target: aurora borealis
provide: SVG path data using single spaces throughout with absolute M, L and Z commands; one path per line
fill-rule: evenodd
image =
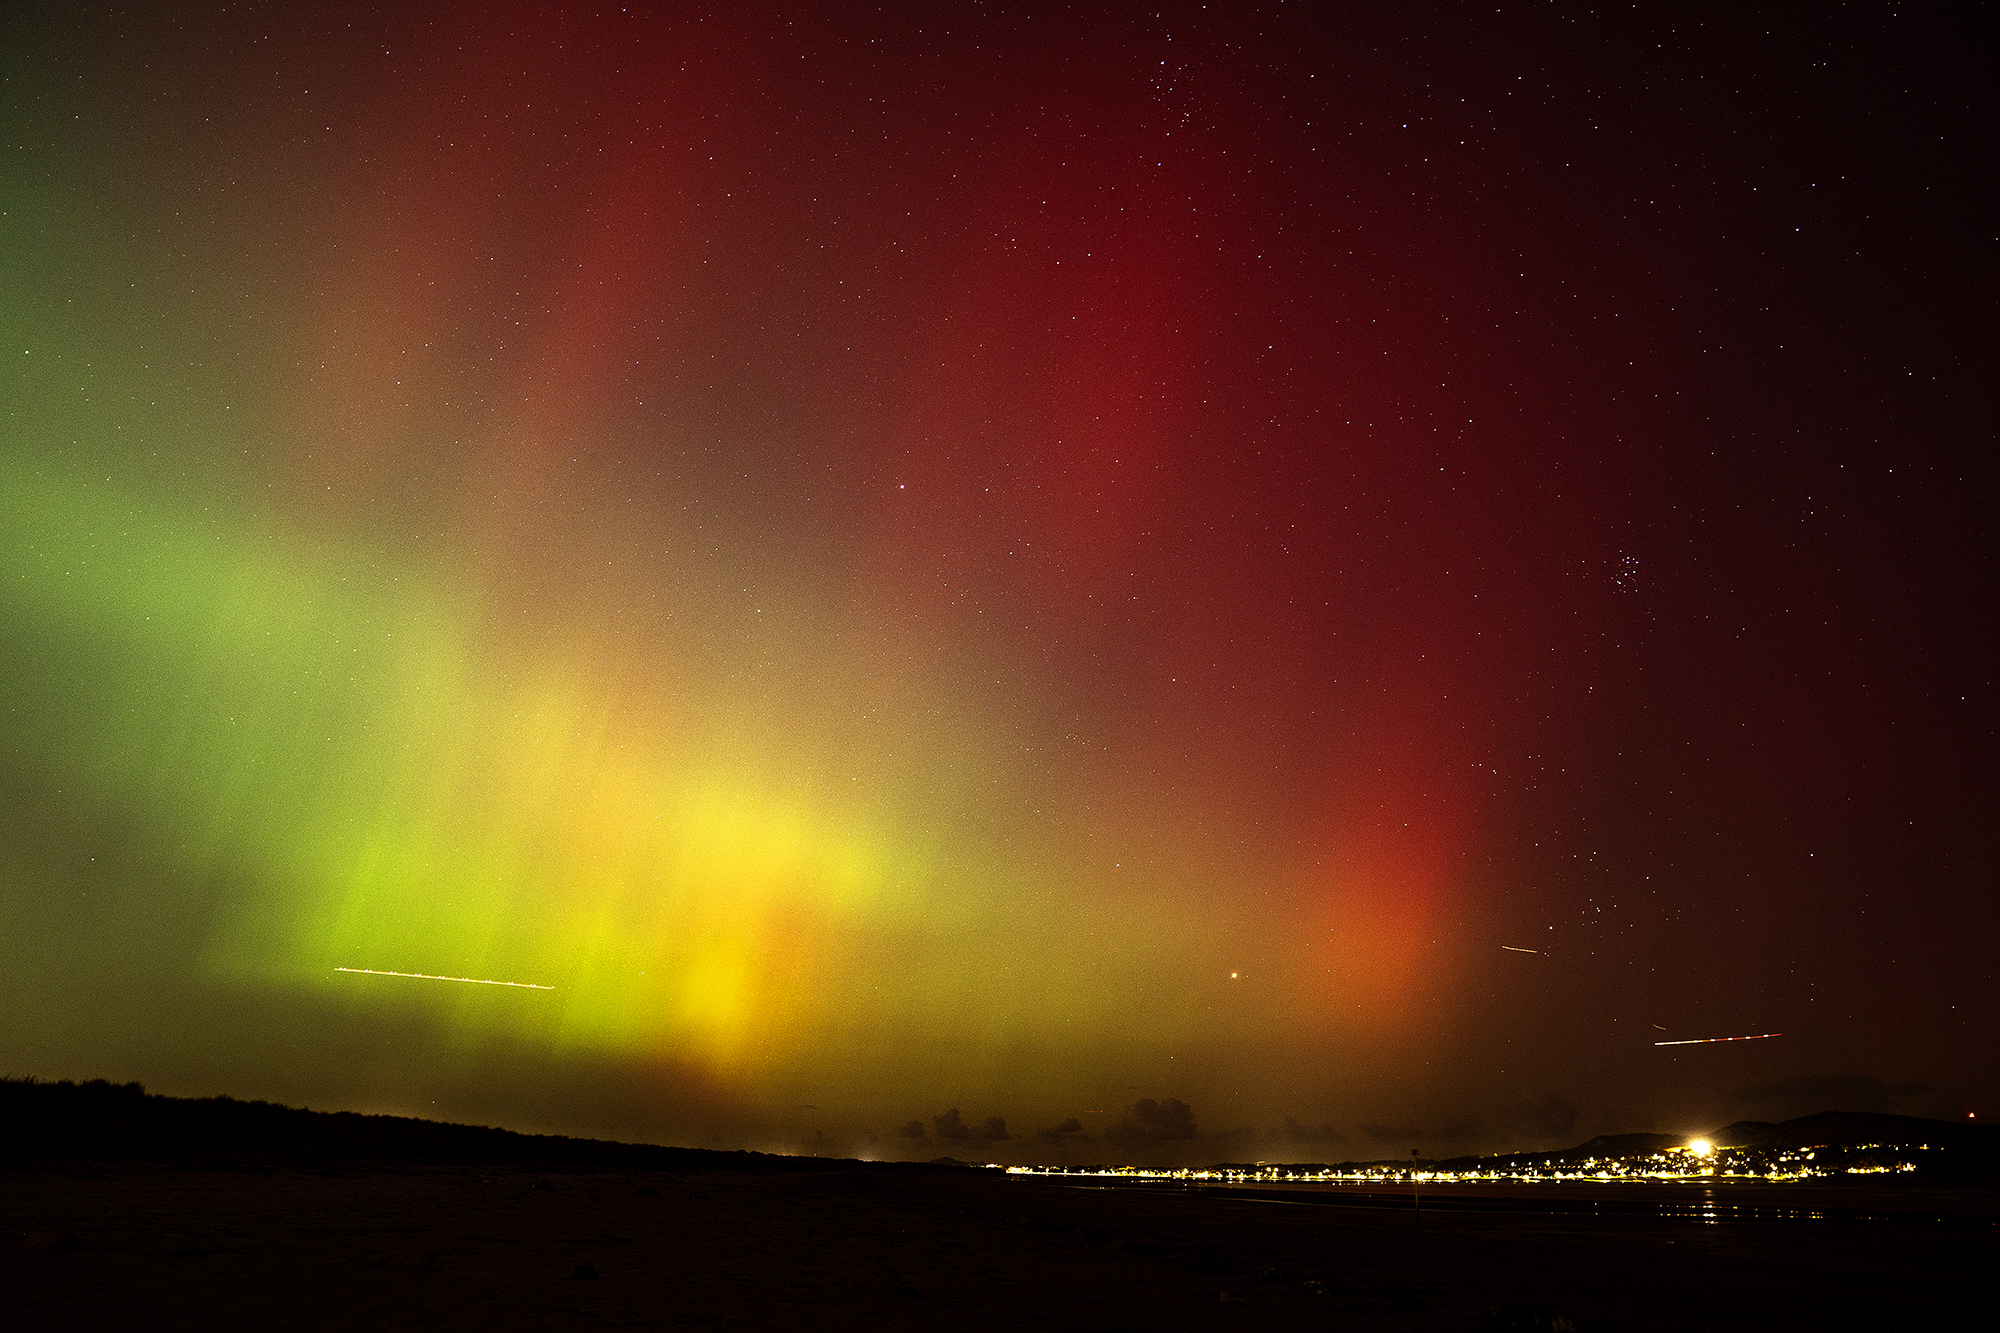
M 950 1145 L 896 1127 L 1005 1121 L 997 1158 L 1090 1154 L 1145 1100 L 1193 1108 L 1151 1148 L 1203 1157 L 1509 1147 L 1838 1108 L 1961 1115 L 1994 1099 L 1992 553 L 1988 298 L 1969 34 L 1882 6 L 1790 26 L 1732 11 L 1449 8 L 1371 16 L 1300 6 L 734 11 L 545 5 L 25 7 L 6 19 L 0 379 L 0 1071 L 702 1144 L 933 1157 Z M 1783 1031 L 1782 1041 L 1662 1051 L 1655 1039 Z M 338 969 L 548 985 L 463 987 Z

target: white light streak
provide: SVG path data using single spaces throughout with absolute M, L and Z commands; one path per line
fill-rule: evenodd
M 1499 946 L 1504 950 L 1534 954 L 1538 954 L 1542 951 L 1512 946 Z
M 528 983 L 461 977 L 450 977 L 434 975 L 362 968 L 336 967 L 335 971 L 340 972 L 419 979 L 460 982 L 546 991 L 552 991 L 555 987 Z
M 1741 1036 L 1700 1039 L 1689 1039 L 1655 1042 L 1654 1046 L 1669 1046 L 1687 1044 L 1701 1044 L 1765 1039 L 1782 1036 L 1783 1033 L 1756 1034 Z

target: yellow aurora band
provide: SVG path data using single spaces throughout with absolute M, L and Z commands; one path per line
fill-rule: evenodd
M 805 727 L 796 709 L 736 709 L 720 722 L 698 716 L 727 681 L 691 678 L 643 694 L 607 687 L 590 643 L 503 660 L 476 647 L 473 617 L 452 608 L 436 575 L 382 558 L 176 510 L 8 462 L 0 485 L 10 617 L 50 643 L 93 646 L 95 664 L 68 675 L 63 741 L 38 747 L 98 799 L 165 818 L 194 868 L 228 866 L 257 887 L 235 903 L 205 962 L 220 975 L 313 990 L 340 986 L 335 967 L 547 978 L 557 994 L 513 1006 L 399 995 L 447 1010 L 453 1022 L 570 1047 L 663 1051 L 726 1069 L 808 1027 L 794 1009 L 812 1003 L 815 972 L 858 920 L 893 934 L 938 884 L 943 867 L 922 836 L 884 808 L 880 756 L 821 752 L 769 747 L 775 730 Z M 680 718 L 660 698 L 690 700 Z
M 566 599 L 524 617 L 518 588 L 482 589 L 459 564 L 348 535 L 318 535 L 221 491 L 146 498 L 59 468 L 0 460 L 0 614 L 40 655 L 32 670 L 11 669 L 9 739 L 45 779 L 149 838 L 128 917 L 171 916 L 178 885 L 227 884 L 220 907 L 180 936 L 191 978 L 307 1002 L 299 1011 L 423 1021 L 444 1054 L 531 1050 L 685 1069 L 749 1097 L 795 1079 L 861 1096 L 919 1097 L 919 1085 L 1004 1090 L 1018 1071 L 1139 1061 L 1209 1079 L 1192 1054 L 1257 1050 L 1285 1015 L 1353 1026 L 1399 1008 L 1393 985 L 1407 923 L 1365 918 L 1330 936 L 1323 910 L 1262 968 L 1257 988 L 1212 995 L 1187 960 L 1244 953 L 1258 918 L 1212 910 L 1242 894 L 1260 867 L 1225 860 L 1199 821 L 1133 827 L 1116 858 L 1090 852 L 1105 821 L 1036 767 L 1034 731 L 966 681 L 1000 674 L 882 629 L 883 616 L 829 606 L 821 587 L 740 606 L 688 578 L 670 590 L 675 613 L 633 630 Z M 340 968 L 453 977 L 523 978 L 555 989 L 367 986 Z

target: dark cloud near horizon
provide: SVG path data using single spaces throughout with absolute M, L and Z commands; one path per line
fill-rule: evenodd
M 1378 1123 L 1361 1125 L 1362 1132 L 1372 1141 L 1381 1142 L 1422 1138 L 1422 1132 L 1414 1127 L 1401 1127 Z
M 1071 1116 L 1053 1127 L 1036 1129 L 1035 1136 L 1038 1141 L 1053 1144 L 1067 1142 L 1093 1142 L 1091 1136 L 1086 1132 L 1078 1119 Z
M 913 1119 L 896 1130 L 897 1136 L 915 1139 L 922 1139 L 926 1137 L 925 1130 L 921 1120 Z
M 1468 1141 L 1483 1138 L 1485 1133 L 1484 1117 L 1474 1114 L 1459 1117 L 1443 1122 L 1433 1131 L 1432 1138 L 1447 1141 Z
M 1500 1122 L 1504 1129 L 1514 1133 L 1552 1139 L 1572 1135 L 1578 1116 L 1578 1107 L 1552 1091 L 1533 1100 L 1512 1104 L 1501 1113 Z
M 1004 1117 L 989 1116 L 982 1126 L 975 1127 L 965 1124 L 958 1108 L 950 1108 L 943 1115 L 931 1117 L 938 1139 L 959 1142 L 971 1141 L 994 1142 L 1011 1140 Z M 921 1129 L 917 1121 L 910 1123 Z
M 1362 1127 L 1369 1137 L 1379 1142 L 1428 1137 L 1431 1141 L 1449 1143 L 1476 1143 L 1509 1140 L 1563 1140 L 1573 1137 L 1579 1114 L 1579 1107 L 1552 1091 L 1538 1097 L 1504 1106 L 1489 1116 L 1473 1112 L 1436 1123 L 1427 1136 L 1420 1131 L 1379 1124 Z
M 1129 1114 L 1103 1133 L 1106 1139 L 1121 1142 L 1161 1142 L 1196 1139 L 1201 1137 L 1192 1109 L 1186 1103 L 1170 1098 L 1163 1102 L 1148 1098 L 1134 1104 Z
M 1917 1081 L 1892 1084 L 1883 1079 L 1869 1075 L 1824 1073 L 1769 1080 L 1740 1087 L 1733 1093 L 1736 1108 L 1763 1111 L 1769 1118 L 1783 1119 L 1825 1111 L 1893 1112 L 1900 1100 L 1930 1092 L 1930 1085 Z
M 1346 1136 L 1325 1123 L 1317 1126 L 1299 1124 L 1294 1117 L 1287 1116 L 1280 1125 L 1269 1130 L 1267 1137 L 1275 1142 L 1293 1144 L 1344 1142 Z

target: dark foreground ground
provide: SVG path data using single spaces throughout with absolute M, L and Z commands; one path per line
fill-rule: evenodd
M 1956 1225 L 1903 1220 L 1704 1222 L 1503 1212 L 1427 1212 L 1419 1230 L 1407 1212 L 1180 1192 L 1088 1188 L 974 1172 L 556 1170 L 401 1163 L 237 1167 L 67 1163 L 0 1169 L 0 1324 L 10 1328 L 585 1329 L 598 1327 L 960 1329 L 1320 1329 L 1394 1331 L 1574 1326 L 1577 1330 L 1810 1329 L 1930 1330 L 1987 1327 L 2000 1304 L 2000 1239 L 1989 1190 L 1959 1197 Z

